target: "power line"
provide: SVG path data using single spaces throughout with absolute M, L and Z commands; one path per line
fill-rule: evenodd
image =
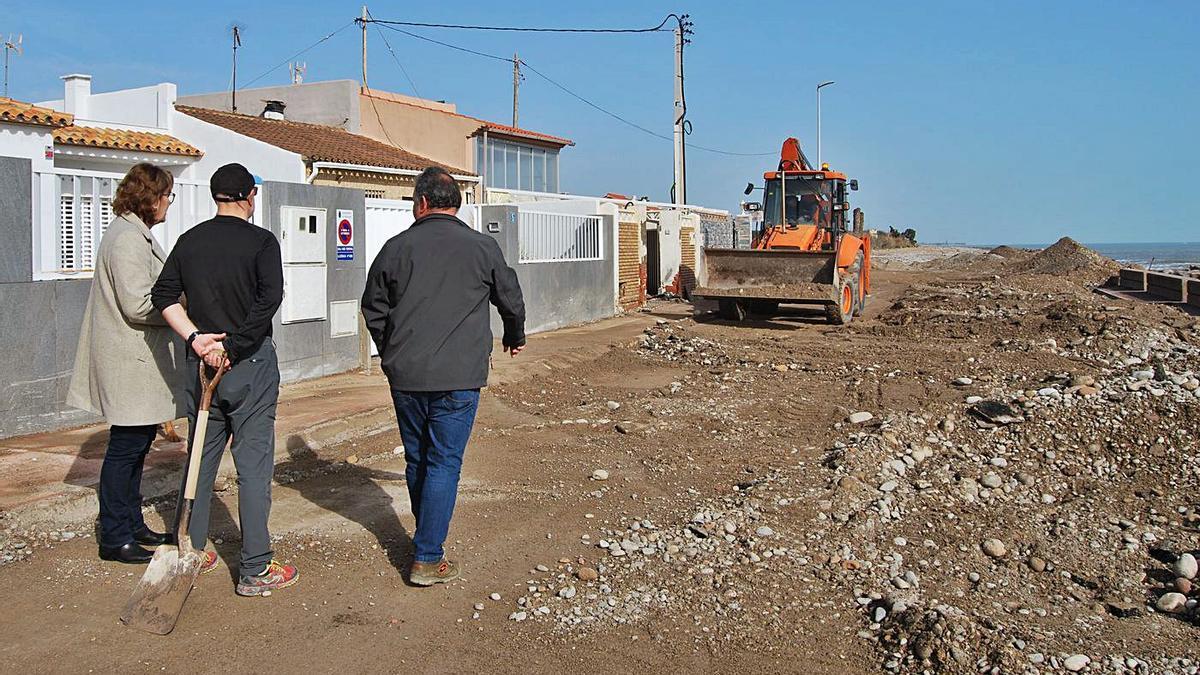
M 338 33 L 355 24 L 355 20 L 351 22 L 323 37 L 311 45 L 303 49 L 282 62 L 264 72 L 260 75 L 243 85 L 243 87 L 248 87 L 279 68 L 285 65 L 317 46 L 328 40 Z
M 520 63 L 544 80 L 576 99 L 600 112 L 642 132 L 660 139 L 674 142 L 672 137 L 659 133 L 630 120 L 599 105 L 551 78 L 535 68 L 524 59 L 520 59 Z M 414 38 L 422 40 L 455 50 L 490 59 L 507 63 L 511 63 L 512 59 L 467 48 L 433 39 L 419 34 L 404 30 L 388 23 L 383 23 L 386 27 Z M 731 156 L 771 156 L 777 153 L 749 153 L 731 152 L 689 143 L 689 147 L 712 153 Z
M 381 20 L 370 18 L 369 22 L 393 26 L 399 25 L 415 27 L 457 29 L 489 31 L 521 32 L 560 33 L 647 33 L 663 31 L 665 25 L 675 15 L 668 15 L 661 23 L 656 26 L 648 28 L 619 28 L 615 29 L 595 28 L 561 28 L 497 26 L 445 24 Z
M 650 135 L 665 140 L 674 142 L 672 137 L 654 131 L 629 120 L 589 100 L 539 71 L 522 59 L 522 64 L 532 72 L 569 95 L 597 110 L 623 123 Z M 778 153 L 754 153 L 732 152 L 689 143 L 687 147 L 718 154 L 734 156 L 770 156 Z
M 376 25 L 376 29 L 384 43 L 386 47 L 393 57 L 397 65 L 407 80 L 416 96 L 421 98 L 421 95 L 415 83 L 406 69 L 403 65 L 387 40 L 383 31 Z
M 459 51 L 507 63 L 511 63 L 512 59 L 498 56 L 439 41 L 434 39 L 404 30 L 388 24 L 382 24 L 386 27 L 392 30 L 409 36 L 418 39 Z
M 376 106 L 374 94 L 373 96 L 368 88 L 366 95 L 371 105 L 376 117 L 377 122 L 389 144 L 406 151 L 405 148 L 391 138 L 386 126 L 383 122 L 382 118 Z

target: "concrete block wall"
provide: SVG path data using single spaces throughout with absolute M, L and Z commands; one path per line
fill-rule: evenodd
M 82 317 L 91 285 L 90 279 L 33 282 L 32 272 L 32 162 L 25 158 L 0 157 L 0 242 L 0 285 L 0 358 L 0 438 L 89 423 L 98 419 L 90 413 L 67 407 L 64 402 L 72 371 Z
M 1118 287 L 1124 290 L 1141 291 L 1146 291 L 1146 271 L 1139 269 L 1124 268 L 1119 271 L 1118 280 Z
M 101 421 L 97 416 L 65 405 L 83 314 L 91 287 L 91 279 L 32 281 L 32 173 L 29 159 L 0 157 L 0 241 L 13 243 L 0 247 L 0 344 L 0 429 L 0 438 L 59 429 Z M 361 190 L 268 182 L 262 187 L 262 211 L 267 225 L 279 236 L 279 206 L 284 204 L 327 208 L 329 234 L 327 288 L 328 301 L 360 300 L 365 278 L 365 203 Z M 307 322 L 282 326 L 277 316 L 274 337 L 278 349 L 282 379 L 286 382 L 350 370 L 360 366 L 360 336 L 330 338 L 329 321 Z M 355 260 L 336 261 L 336 210 L 349 209 L 355 212 Z
M 262 188 L 262 212 L 266 226 L 279 237 L 281 233 L 281 206 L 325 208 L 327 215 L 326 229 L 327 303 L 347 300 L 360 301 L 365 284 L 366 266 L 366 215 L 364 194 L 362 190 L 279 182 L 265 182 Z M 303 322 L 283 325 L 277 313 L 273 333 L 283 382 L 314 378 L 354 369 L 361 364 L 361 335 L 332 338 L 329 320 Z M 342 261 L 336 259 L 337 242 L 336 213 L 340 209 L 354 211 L 354 260 Z
M 1157 298 L 1172 301 L 1186 301 L 1186 278 L 1176 275 L 1152 272 L 1146 272 L 1146 288 L 1149 294 Z
M 616 311 L 614 260 L 617 254 L 617 229 L 615 219 L 609 215 L 602 215 L 604 258 L 597 261 L 534 263 L 519 263 L 518 207 L 514 205 L 486 205 L 481 207 L 481 230 L 496 239 L 508 263 L 517 273 L 526 305 L 526 332 L 530 334 L 593 321 L 614 315 Z M 502 335 L 503 328 L 498 315 L 493 307 L 492 312 L 492 331 L 497 338 Z M 489 223 L 494 223 L 499 232 L 489 232 Z

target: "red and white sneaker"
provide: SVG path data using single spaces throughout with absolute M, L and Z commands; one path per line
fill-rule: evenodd
M 267 592 L 287 587 L 298 581 L 299 573 L 296 567 L 292 565 L 284 565 L 276 561 L 272 560 L 261 574 L 252 576 L 242 575 L 236 587 L 236 594 L 243 596 L 259 596 Z
M 219 560 L 217 552 L 210 550 L 203 551 L 205 558 L 200 569 L 199 573 L 204 574 L 208 573 L 216 569 Z

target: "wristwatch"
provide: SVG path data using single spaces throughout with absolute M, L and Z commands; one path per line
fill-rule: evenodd
M 194 331 L 187 337 L 186 342 L 187 347 L 190 349 L 194 340 L 201 334 L 199 330 Z

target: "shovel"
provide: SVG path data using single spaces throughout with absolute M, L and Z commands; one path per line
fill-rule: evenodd
M 204 561 L 203 553 L 194 549 L 188 530 L 190 525 L 191 507 L 195 497 L 211 400 L 218 383 L 228 366 L 227 360 L 209 380 L 205 363 L 201 360 L 199 366 L 201 396 L 187 469 L 183 503 L 177 519 L 176 536 L 177 546 L 163 545 L 158 547 L 143 576 L 134 590 L 120 619 L 123 624 L 164 636 L 172 631 Z

